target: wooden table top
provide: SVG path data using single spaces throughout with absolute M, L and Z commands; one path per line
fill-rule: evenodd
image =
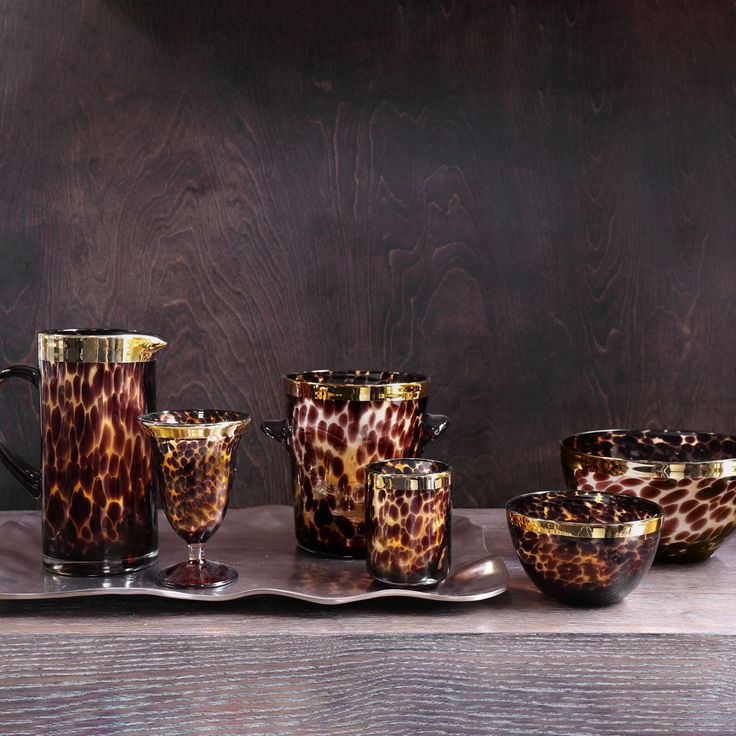
M 623 603 L 604 609 L 570 609 L 542 596 L 530 583 L 516 561 L 501 509 L 467 512 L 486 528 L 487 546 L 504 557 L 511 575 L 509 592 L 487 601 L 458 604 L 396 598 L 330 607 L 279 598 L 251 598 L 228 602 L 208 603 L 137 597 L 0 602 L 0 734 L 68 734 L 93 736 L 144 733 L 148 736 L 275 734 L 452 735 L 555 736 L 736 734 L 736 541 L 729 540 L 710 561 L 694 566 L 654 566 L 640 586 Z

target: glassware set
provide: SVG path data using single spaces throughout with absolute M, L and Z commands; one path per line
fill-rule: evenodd
M 188 546 L 188 559 L 157 573 L 159 585 L 178 588 L 206 588 L 227 585 L 239 575 L 231 566 L 205 559 L 205 546 L 225 518 L 235 470 L 238 444 L 252 417 L 238 411 L 190 409 L 155 411 L 155 357 L 167 342 L 156 336 L 129 330 L 49 330 L 38 335 L 39 367 L 15 366 L 0 372 L 0 383 L 13 376 L 25 379 L 39 389 L 42 468 L 37 471 L 0 443 L 0 457 L 29 492 L 42 500 L 43 565 L 47 571 L 64 575 L 106 575 L 133 572 L 157 560 L 156 486 L 169 524 Z M 406 587 L 435 586 L 448 576 L 451 562 L 452 468 L 439 461 L 420 458 L 425 446 L 447 428 L 447 416 L 427 413 L 430 380 L 421 374 L 367 371 L 307 371 L 284 376 L 288 407 L 287 419 L 263 422 L 262 431 L 285 446 L 291 457 L 296 542 L 307 552 L 324 556 L 365 558 L 367 570 L 378 584 Z M 539 491 L 511 499 L 506 506 L 508 529 L 523 568 L 541 592 L 573 605 L 605 605 L 619 601 L 639 583 L 653 561 L 687 562 L 706 560 L 736 528 L 736 436 L 663 430 L 616 429 L 575 434 L 561 442 L 561 458 L 567 491 Z

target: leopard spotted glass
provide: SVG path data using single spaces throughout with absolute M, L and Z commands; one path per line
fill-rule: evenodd
M 691 563 L 707 560 L 736 530 L 736 435 L 700 432 L 653 429 L 613 429 L 585 432 L 565 438 L 561 444 L 562 465 L 568 489 L 588 492 L 632 495 L 653 501 L 664 507 L 665 519 L 656 558 L 657 562 Z
M 443 462 L 413 458 L 404 458 L 373 463 L 367 467 L 366 496 L 366 560 L 368 572 L 378 581 L 394 585 L 409 586 L 431 585 L 439 582 L 447 576 L 450 567 L 451 485 L 451 468 Z
M 22 378 L 36 386 L 40 403 L 40 428 L 41 468 L 34 468 L 6 446 L 0 432 L 0 458 L 31 495 L 42 498 L 42 559 L 45 570 L 66 575 L 99 576 L 133 572 L 154 563 L 158 556 L 158 537 L 155 494 L 152 481 L 150 448 L 136 420 L 140 414 L 155 410 L 156 353 L 167 345 L 159 336 L 131 330 L 105 329 L 65 329 L 38 333 L 38 367 L 13 366 L 0 372 L 0 385 L 10 378 Z
M 188 545 L 188 560 L 166 568 L 159 576 L 159 582 L 167 587 L 198 588 L 216 587 L 233 582 L 239 576 L 236 570 L 224 564 L 205 559 L 204 546 L 220 526 L 226 513 L 235 470 L 236 453 L 242 435 L 250 420 L 250 416 L 239 412 L 219 410 L 170 410 L 140 416 L 139 423 L 150 436 L 153 449 L 155 471 L 166 516 L 173 529 Z
M 391 371 L 342 371 L 320 370 L 295 373 L 284 376 L 284 384 L 289 400 L 288 419 L 264 421 L 262 430 L 289 450 L 291 457 L 296 539 L 300 546 L 314 553 L 342 557 L 363 557 L 365 553 L 365 467 L 372 462 L 394 458 L 420 456 L 426 444 L 440 435 L 449 422 L 447 416 L 428 414 L 427 409 L 430 380 L 425 375 Z

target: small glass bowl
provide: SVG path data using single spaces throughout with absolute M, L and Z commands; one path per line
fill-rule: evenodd
M 619 602 L 640 583 L 653 561 L 662 530 L 663 514 L 661 507 L 652 501 L 619 494 L 591 493 L 552 490 L 525 494 L 511 499 L 506 505 L 507 521 L 514 546 L 524 569 L 534 584 L 544 593 L 566 604 L 585 606 L 601 606 Z

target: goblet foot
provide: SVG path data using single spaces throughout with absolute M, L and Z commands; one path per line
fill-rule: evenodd
M 172 588 L 206 588 L 223 586 L 231 583 L 237 579 L 239 573 L 234 568 L 218 562 L 205 560 L 181 562 L 167 568 L 157 574 L 157 582 L 164 586 Z

